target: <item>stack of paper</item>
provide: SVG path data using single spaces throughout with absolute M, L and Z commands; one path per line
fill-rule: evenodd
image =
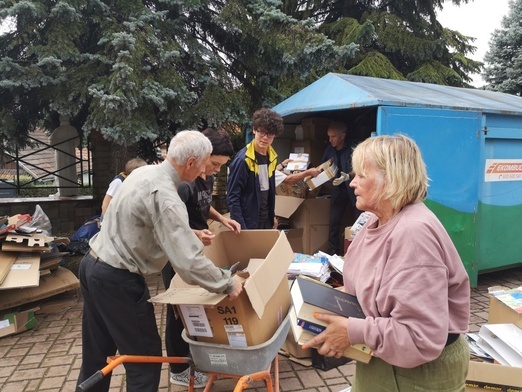
M 522 367 L 522 330 L 513 324 L 484 324 L 479 331 L 479 336 L 478 345 L 492 357 L 502 365 Z
M 326 258 L 316 255 L 313 256 L 299 253 L 296 253 L 294 258 L 287 271 L 288 278 L 294 278 L 299 275 L 307 276 L 313 278 L 322 282 L 326 282 L 330 276 L 330 272 L 328 260 Z
M 343 269 L 344 261 L 343 257 L 342 257 L 338 255 L 329 255 L 325 252 L 319 251 L 316 255 L 327 259 L 331 267 L 336 271 L 341 274 L 343 273 Z

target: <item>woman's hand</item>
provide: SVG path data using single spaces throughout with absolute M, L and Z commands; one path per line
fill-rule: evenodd
M 347 331 L 348 321 L 350 319 L 340 316 L 321 313 L 317 313 L 313 315 L 319 320 L 327 322 L 329 325 L 324 331 L 307 342 L 301 347 L 304 349 L 313 348 L 311 347 L 317 348 L 318 353 L 326 356 L 340 358 L 346 349 L 351 346 Z

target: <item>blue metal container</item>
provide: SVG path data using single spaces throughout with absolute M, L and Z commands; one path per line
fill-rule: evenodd
M 333 118 L 346 121 L 350 130 L 352 125 L 362 120 L 373 129 L 360 131 L 357 137 L 368 137 L 371 133 L 379 135 L 402 133 L 412 137 L 420 147 L 427 166 L 430 185 L 426 204 L 441 220 L 458 249 L 473 286 L 477 285 L 477 277 L 480 273 L 522 264 L 522 98 L 498 92 L 330 73 L 272 108 L 283 116 L 286 127 L 297 126 L 304 119 L 311 117 Z

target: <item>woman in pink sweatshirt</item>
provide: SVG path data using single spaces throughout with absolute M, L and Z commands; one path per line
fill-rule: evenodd
M 317 347 L 321 355 L 340 357 L 346 348 L 351 345 L 364 343 L 372 349 L 374 355 L 369 364 L 357 363 L 352 392 L 401 391 L 445 391 L 449 392 L 464 391 L 469 359 L 469 349 L 462 334 L 468 331 L 470 307 L 470 290 L 468 277 L 460 258 L 450 238 L 439 220 L 421 201 L 426 197 L 428 182 L 426 168 L 419 149 L 413 140 L 403 135 L 371 137 L 358 145 L 353 152 L 352 161 L 355 177 L 350 184 L 357 198 L 357 208 L 374 214 L 354 239 L 346 254 L 343 273 L 345 291 L 357 296 L 365 314 L 365 320 L 320 314 L 316 318 L 329 322 L 328 328 L 303 347 Z

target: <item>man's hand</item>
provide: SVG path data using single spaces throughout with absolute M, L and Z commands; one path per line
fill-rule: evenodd
M 193 230 L 202 243 L 206 246 L 210 245 L 215 236 L 210 230 L 206 229 L 202 230 Z
M 319 354 L 331 357 L 340 358 L 344 352 L 351 344 L 347 332 L 348 318 L 346 318 L 341 316 L 318 313 L 313 316 L 319 320 L 326 321 L 329 325 L 324 331 L 307 342 L 301 347 L 304 349 L 315 347 L 317 348 Z
M 342 171 L 341 170 L 341 175 L 333 181 L 333 185 L 335 186 L 339 186 L 342 183 L 350 180 L 350 176 L 349 174 Z
M 233 300 L 237 298 L 239 296 L 243 289 L 243 280 L 240 276 L 235 275 L 231 277 L 234 284 L 234 287 L 232 291 L 228 294 L 229 300 Z

